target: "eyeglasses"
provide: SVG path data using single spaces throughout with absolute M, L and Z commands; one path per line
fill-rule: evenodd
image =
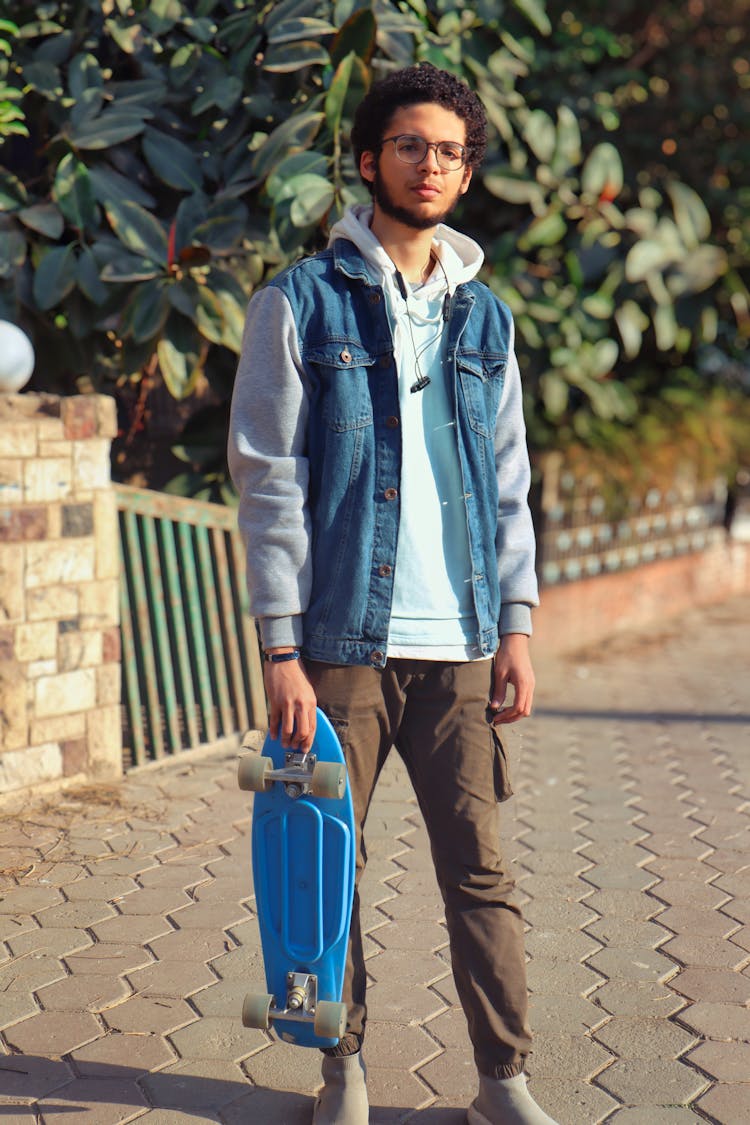
M 466 163 L 466 150 L 464 146 L 453 141 L 430 142 L 416 135 L 399 135 L 391 137 L 383 138 L 382 144 L 393 142 L 397 158 L 403 162 L 415 165 L 421 163 L 425 158 L 429 149 L 434 149 L 438 165 L 445 171 L 458 170 Z

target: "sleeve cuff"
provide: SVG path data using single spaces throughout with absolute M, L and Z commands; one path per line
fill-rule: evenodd
M 531 607 L 527 604 L 518 602 L 501 605 L 499 624 L 499 632 L 500 636 L 512 633 L 520 633 L 528 636 L 532 635 Z
M 283 617 L 267 617 L 258 619 L 261 636 L 261 642 L 264 649 L 285 646 L 299 647 L 303 640 L 303 621 L 302 614 Z

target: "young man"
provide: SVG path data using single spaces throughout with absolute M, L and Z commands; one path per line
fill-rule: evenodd
M 328 249 L 285 270 L 251 299 L 234 396 L 229 447 L 231 471 L 241 493 L 239 521 L 246 538 L 251 608 L 261 628 L 271 732 L 305 752 L 314 738 L 316 702 L 331 719 L 346 753 L 358 827 L 358 875 L 367 857 L 361 834 L 375 783 L 392 745 L 406 763 L 429 833 L 437 878 L 444 900 L 455 982 L 467 1019 L 479 1075 L 479 1094 L 467 1112 L 472 1125 L 540 1125 L 551 1122 L 527 1092 L 523 1068 L 530 1044 L 521 915 L 511 900 L 513 882 L 499 853 L 497 803 L 510 795 L 504 752 L 495 728 L 529 715 L 535 684 L 528 651 L 531 609 L 537 603 L 533 530 L 527 502 L 529 471 L 512 321 L 508 309 L 474 278 L 484 257 L 477 244 L 442 224 L 469 185 L 486 146 L 485 115 L 476 96 L 457 78 L 428 65 L 400 70 L 373 86 L 357 111 L 351 138 L 361 177 L 372 193 L 372 206 L 354 206 L 332 229 Z M 368 1108 L 361 1052 L 366 1020 L 364 961 L 356 894 L 344 994 L 350 1012 L 346 1036 L 323 1060 L 324 1085 L 314 1110 L 313 1125 L 367 1125 Z

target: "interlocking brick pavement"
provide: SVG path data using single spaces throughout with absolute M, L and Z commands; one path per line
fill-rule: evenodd
M 747 643 L 750 598 L 694 612 L 677 625 L 554 660 L 536 653 L 539 685 L 536 717 L 506 733 L 516 795 L 502 807 L 503 837 L 526 916 L 532 1018 L 537 1040 L 528 1066 L 536 1098 L 563 1125 L 678 1125 L 692 1121 L 750 1124 L 750 648 Z M 264 980 L 249 865 L 250 800 L 236 789 L 234 756 L 188 757 L 132 776 L 119 785 L 84 789 L 29 803 L 22 813 L 6 807 L 0 829 L 0 1118 L 12 1125 L 70 1120 L 90 1125 L 220 1123 L 224 1125 L 308 1125 L 318 1074 L 318 1053 L 291 1048 L 262 1032 L 242 1029 L 239 1013 L 245 989 Z M 459 1125 L 476 1084 L 472 1058 L 450 971 L 445 927 L 424 828 L 402 767 L 395 759 L 385 770 L 371 812 L 362 908 L 372 1011 L 366 1050 L 373 1124 Z

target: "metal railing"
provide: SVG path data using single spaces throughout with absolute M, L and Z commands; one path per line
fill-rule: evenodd
M 117 484 L 115 488 L 119 513 L 121 560 L 120 600 L 123 682 L 123 752 L 126 766 L 139 766 L 186 750 L 215 745 L 242 734 L 248 728 L 264 728 L 267 718 L 259 646 L 254 622 L 249 614 L 244 577 L 244 551 L 234 509 Z

